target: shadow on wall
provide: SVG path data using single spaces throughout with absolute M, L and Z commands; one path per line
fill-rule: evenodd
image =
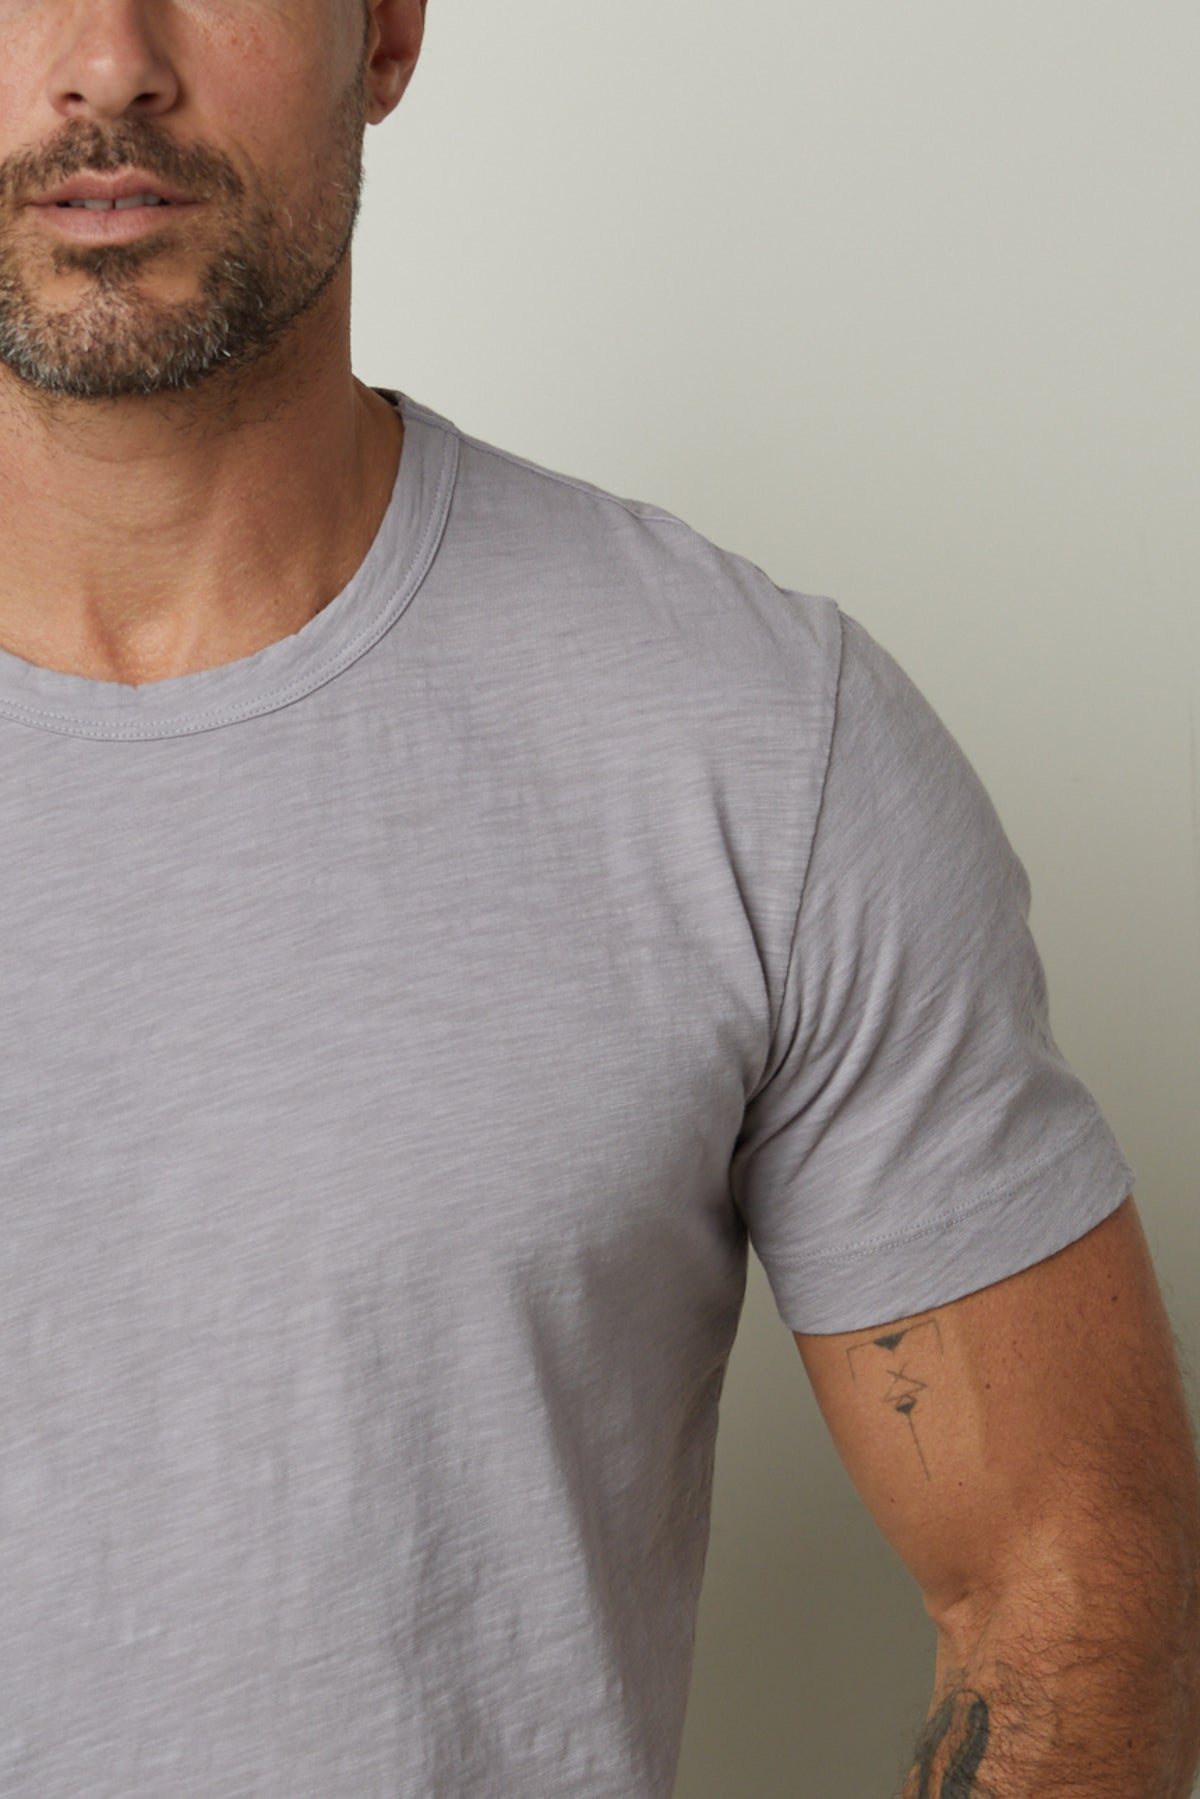
M 840 1462 L 816 1403 L 790 1332 L 779 1318 L 762 1269 L 752 1256 L 744 1311 L 723 1395 L 717 1451 L 712 1530 L 699 1620 L 695 1663 L 675 1799 L 865 1799 L 893 1799 L 907 1770 L 933 1692 L 936 1630 L 924 1611 L 918 1586 L 880 1534 Z

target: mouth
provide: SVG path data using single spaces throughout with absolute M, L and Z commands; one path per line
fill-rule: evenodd
M 58 236 L 75 242 L 99 244 L 128 242 L 144 234 L 160 231 L 167 225 L 179 223 L 200 209 L 201 202 L 166 201 L 156 196 L 138 195 L 115 201 L 53 201 L 30 204 L 28 210 Z
M 186 203 L 196 198 L 145 170 L 133 168 L 114 176 L 84 170 L 39 194 L 29 195 L 30 202 L 37 204 L 79 202 L 112 204 L 135 200 Z
M 64 209 L 91 210 L 132 210 L 142 206 L 150 207 L 169 206 L 172 202 L 159 195 L 149 193 L 110 200 L 97 198 L 65 199 L 42 203 Z

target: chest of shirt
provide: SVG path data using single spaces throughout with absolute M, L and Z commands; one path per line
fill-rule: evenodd
M 74 805 L 65 784 L 26 823 L 0 878 L 7 929 L 0 950 L 6 1029 L 0 1053 L 0 1144 L 6 1288 L 44 1318 L 93 1309 L 99 1331 L 121 1333 L 153 1282 L 181 1308 L 275 1320 L 351 1269 L 383 1273 L 395 1298 L 528 1277 L 586 1292 L 600 1279 L 634 1290 L 650 1269 L 670 1266 L 701 1307 L 726 1278 L 736 1229 L 726 1171 L 766 1026 L 764 978 L 719 833 L 677 782 L 677 808 L 654 811 L 629 785 L 596 779 L 585 794 L 532 762 L 464 768 L 431 756 L 423 778 L 346 780 L 352 760 L 334 735 L 290 766 L 268 755 L 228 769 L 210 755 L 137 760 L 145 745 L 107 746 L 109 776 Z

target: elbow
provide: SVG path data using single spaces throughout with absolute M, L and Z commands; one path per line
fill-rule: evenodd
M 1200 1708 L 1200 1516 L 1181 1530 L 1179 1514 L 1170 1522 L 1143 1509 L 1090 1508 L 1086 1523 L 1078 1516 L 1061 1518 L 1009 1541 L 1003 1557 L 991 1561 L 985 1578 L 959 1580 L 922 1594 L 925 1609 L 947 1645 L 962 1659 L 968 1658 L 1000 1614 L 1037 1621 L 1037 1636 L 1103 1638 L 1135 1648 L 1140 1644 L 1184 1675 L 1182 1686 Z

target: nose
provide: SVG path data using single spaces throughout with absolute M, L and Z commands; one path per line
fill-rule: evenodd
M 179 80 L 168 56 L 161 26 L 144 0 L 92 0 L 71 15 L 49 77 L 49 101 L 61 118 L 117 120 L 132 112 L 154 116 L 170 109 L 178 100 Z

